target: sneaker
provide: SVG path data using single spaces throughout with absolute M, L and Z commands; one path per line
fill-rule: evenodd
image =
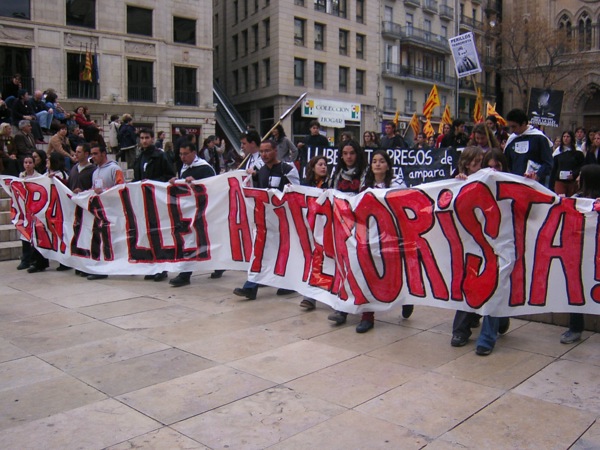
M 476 349 L 475 353 L 480 356 L 486 356 L 492 353 L 493 348 L 489 348 L 481 346 L 477 346 Z
M 576 332 L 569 330 L 565 331 L 561 336 L 560 342 L 564 344 L 571 344 L 580 340 L 581 338 L 582 333 L 580 332 Z
M 328 320 L 335 322 L 339 325 L 343 324 L 346 322 L 347 316 L 348 314 L 344 312 L 339 311 L 335 311 L 328 316 Z
M 178 287 L 184 286 L 190 284 L 190 280 L 186 278 L 182 277 L 178 275 L 174 278 L 168 281 L 171 286 Z
M 509 329 L 510 325 L 510 319 L 508 318 L 505 320 L 501 319 L 498 331 L 500 335 L 504 335 Z
M 243 288 L 235 288 L 233 292 L 234 294 L 238 296 L 245 297 L 249 300 L 255 300 L 257 295 L 257 288 L 245 288 L 241 287 Z
M 276 293 L 276 295 L 280 296 L 287 295 L 291 294 L 295 292 L 294 290 L 285 289 L 283 288 L 279 288 Z
M 456 347 L 461 347 L 466 345 L 468 341 L 468 339 L 469 338 L 458 335 L 453 335 L 451 341 L 451 346 Z
M 317 307 L 316 306 L 314 302 L 309 300 L 305 298 L 301 301 L 299 306 L 302 308 L 304 308 L 308 311 L 313 310 Z
M 374 322 L 365 320 L 361 320 L 359 324 L 357 325 L 356 330 L 357 333 L 365 333 L 373 328 L 374 328 Z
M 414 305 L 403 305 L 402 308 L 402 317 L 406 319 L 410 318 L 414 310 Z

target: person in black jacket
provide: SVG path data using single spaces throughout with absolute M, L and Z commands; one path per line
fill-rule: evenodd
M 297 147 L 299 151 L 299 158 L 301 166 L 305 166 L 309 160 L 307 151 L 312 150 L 310 157 L 314 157 L 316 154 L 316 150 L 321 150 L 330 147 L 328 139 L 320 133 L 320 124 L 318 120 L 312 120 L 309 124 L 310 133 L 303 141 L 298 143 Z
M 167 182 L 175 176 L 175 172 L 169 163 L 163 151 L 155 148 L 154 143 L 154 132 L 149 129 L 142 129 L 139 134 L 141 153 L 134 163 L 134 181 L 150 180 Z M 161 281 L 167 278 L 167 272 L 165 271 L 156 274 L 145 276 L 145 280 Z
M 43 134 L 39 123 L 37 122 L 35 113 L 32 108 L 29 101 L 30 97 L 26 89 L 22 89 L 18 91 L 18 96 L 12 107 L 12 124 L 17 127 L 22 120 L 29 120 L 32 127 L 32 133 L 38 143 L 44 143 L 43 138 Z
M 179 171 L 179 176 L 171 178 L 169 181 L 170 184 L 180 183 L 184 181 L 191 184 L 194 180 L 198 180 L 214 176 L 216 173 L 210 164 L 202 158 L 198 156 L 192 143 L 188 141 L 181 146 L 179 150 L 179 155 L 182 162 L 182 167 Z M 190 279 L 193 272 L 182 272 L 168 282 L 174 287 L 178 287 L 190 284 Z M 211 278 L 220 278 L 224 271 L 216 270 L 211 274 Z
M 135 129 L 132 124 L 132 117 L 128 114 L 124 114 L 121 119 L 121 124 L 117 132 L 117 139 L 119 146 L 119 156 L 122 161 L 126 161 L 129 169 L 131 169 L 134 163 L 136 155 L 137 138 Z

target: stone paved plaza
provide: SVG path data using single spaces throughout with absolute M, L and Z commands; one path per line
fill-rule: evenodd
M 560 345 L 561 327 L 513 319 L 509 333 L 500 338 L 492 356 L 475 356 L 473 339 L 466 347 L 453 348 L 449 345 L 453 311 L 417 306 L 411 319 L 401 320 L 399 310 L 377 315 L 375 329 L 361 336 L 354 329 L 359 317 L 352 317 L 345 326 L 337 327 L 326 319 L 331 308 L 321 305 L 312 313 L 299 309 L 300 295 L 277 297 L 273 288 L 262 288 L 256 301 L 244 301 L 231 292 L 245 280 L 245 273 L 227 271 L 221 280 L 211 280 L 207 274 L 194 274 L 191 286 L 175 288 L 134 276 L 117 276 L 93 282 L 75 276 L 73 271 L 55 272 L 56 262 L 45 273 L 31 274 L 16 270 L 17 261 L 0 262 L 0 448 L 4 450 L 47 449 L 382 449 L 583 449 L 600 448 L 600 335 L 587 332 L 577 346 Z

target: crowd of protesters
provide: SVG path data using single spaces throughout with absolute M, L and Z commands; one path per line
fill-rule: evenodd
M 303 184 L 322 189 L 332 188 L 354 196 L 367 189 L 387 188 L 406 189 L 402 175 L 393 176 L 392 163 L 386 149 L 410 147 L 391 121 L 382 135 L 372 131 L 364 131 L 362 145 L 347 131 L 339 136 L 337 165 L 329 171 L 327 157 L 320 155 L 309 158 L 308 149 L 331 147 L 332 143 L 322 134 L 319 122 L 314 120 L 309 123 L 309 134 L 296 145 L 286 136 L 281 124 L 264 141 L 252 127 L 240 137 L 243 154 L 238 154 L 224 139 L 211 135 L 199 142 L 198 136 L 181 131 L 181 135 L 169 142 L 165 140 L 165 133 L 144 129 L 136 133 L 132 115 L 112 116 L 109 123 L 108 142 L 104 140 L 99 126 L 91 120 L 86 106 L 80 106 L 73 112 L 67 112 L 60 105 L 55 91 L 35 92 L 32 99 L 24 88 L 13 90 L 15 95 L 0 103 L 0 117 L 7 122 L 0 125 L 0 173 L 27 179 L 44 175 L 57 178 L 76 193 L 91 189 L 98 193 L 126 180 L 120 166 L 106 155 L 112 153 L 134 171 L 133 181 L 148 179 L 172 183 L 188 183 L 230 170 L 243 170 L 250 175 L 255 187 L 283 190 L 287 184 L 300 184 L 299 167 L 306 168 Z M 573 132 L 566 130 L 554 145 L 540 130 L 530 125 L 524 111 L 516 109 L 507 114 L 508 131 L 499 126 L 495 116 L 491 116 L 467 133 L 462 119 L 444 126 L 442 134 L 430 136 L 420 133 L 415 137 L 412 149 L 429 149 L 453 147 L 461 152 L 453 176 L 464 180 L 482 168 L 508 172 L 538 181 L 562 196 L 600 197 L 600 131 L 587 132 L 581 126 Z M 509 318 L 484 316 L 475 352 L 482 357 L 491 353 L 499 335 L 506 333 L 510 325 Z M 456 311 L 450 345 L 457 347 L 466 345 L 471 335 L 471 329 L 480 326 L 480 316 L 470 312 Z M 33 273 L 45 270 L 50 264 L 29 242 L 23 240 L 23 256 L 18 268 Z M 572 314 L 569 328 L 560 338 L 566 345 L 580 340 L 583 329 L 583 315 Z M 249 300 L 257 299 L 258 285 L 248 280 L 243 286 L 235 289 L 234 294 Z M 363 334 L 375 327 L 374 312 L 363 312 L 356 331 Z M 190 284 L 191 272 L 182 272 L 169 282 L 174 288 Z M 346 323 L 347 313 L 334 310 L 327 318 L 338 325 Z M 305 296 L 299 305 L 308 311 L 316 309 L 316 301 Z M 144 277 L 149 280 L 162 281 L 168 277 L 167 271 Z M 402 316 L 407 320 L 413 313 L 413 305 L 403 305 Z M 104 279 L 107 275 L 91 275 L 78 271 L 77 274 L 91 280 Z M 37 147 L 53 132 L 45 151 Z M 211 274 L 211 278 L 220 278 L 224 271 L 219 269 Z M 375 150 L 369 163 L 364 148 Z M 278 289 L 278 295 L 291 294 L 292 290 Z M 69 270 L 67 266 L 60 265 L 57 270 Z

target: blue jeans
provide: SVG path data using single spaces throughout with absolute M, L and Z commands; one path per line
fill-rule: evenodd
M 243 286 L 244 289 L 256 289 L 258 286 L 258 284 L 250 281 L 246 281 Z
M 477 340 L 476 346 L 481 346 L 488 349 L 493 349 L 498 336 L 498 332 L 500 320 L 500 318 L 486 315 L 483 318 L 480 334 Z

